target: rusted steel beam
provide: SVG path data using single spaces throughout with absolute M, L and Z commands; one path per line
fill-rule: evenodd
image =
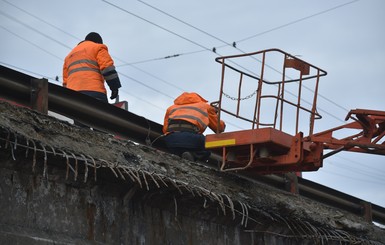
M 367 222 L 371 222 L 373 221 L 372 206 L 370 202 L 362 201 L 361 200 L 362 211 L 362 215 Z
M 162 135 L 162 126 L 150 120 L 109 104 L 102 102 L 91 97 L 63 87 L 48 82 L 48 110 L 81 122 L 93 128 L 100 129 L 101 131 L 117 135 L 122 138 L 130 139 L 139 143 L 145 144 L 149 141 L 153 142 L 157 138 Z M 13 101 L 20 105 L 30 107 L 31 97 L 31 80 L 36 78 L 27 75 L 2 66 L 0 68 L 0 96 L 6 100 Z M 159 145 L 158 139 L 154 146 Z
M 285 179 L 286 189 L 286 191 L 288 191 L 294 194 L 299 194 L 299 190 L 298 179 L 297 175 L 293 172 L 292 172 L 284 175 Z
M 48 80 L 43 78 L 44 79 L 31 79 L 31 108 L 44 114 L 48 114 Z

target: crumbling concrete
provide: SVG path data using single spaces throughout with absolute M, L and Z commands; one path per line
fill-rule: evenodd
M 33 111 L 0 102 L 0 244 L 277 244 L 385 244 L 385 231 L 353 215 L 292 194 L 277 190 L 269 186 L 230 174 L 222 173 L 201 164 L 195 164 L 155 149 L 128 141 L 116 139 L 110 135 L 79 128 Z

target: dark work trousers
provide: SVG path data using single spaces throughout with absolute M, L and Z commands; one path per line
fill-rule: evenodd
M 90 96 L 94 98 L 102 101 L 106 103 L 108 103 L 107 95 L 101 92 L 89 91 L 79 91 L 80 93 Z
M 171 153 L 176 155 L 181 156 L 183 152 L 189 152 L 193 153 L 196 158 L 200 160 L 207 160 L 210 155 L 210 151 L 205 150 L 205 136 L 201 134 L 192 132 L 177 131 L 170 133 L 164 137 L 164 140 L 168 149 L 172 152 Z
M 107 95 L 103 93 L 99 92 L 91 91 L 77 91 L 83 94 L 87 95 L 104 102 L 107 103 L 108 103 Z M 78 121 L 75 121 L 74 119 L 74 125 L 76 125 L 83 128 L 90 128 L 90 127 Z

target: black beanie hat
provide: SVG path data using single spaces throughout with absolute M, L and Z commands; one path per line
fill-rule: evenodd
M 85 38 L 85 40 L 92 41 L 96 43 L 103 44 L 103 42 L 102 38 L 98 33 L 94 32 L 90 32 Z

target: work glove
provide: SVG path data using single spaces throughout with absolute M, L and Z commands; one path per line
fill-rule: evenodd
M 118 89 L 114 90 L 112 90 L 111 93 L 110 99 L 114 99 L 117 98 L 118 94 Z

